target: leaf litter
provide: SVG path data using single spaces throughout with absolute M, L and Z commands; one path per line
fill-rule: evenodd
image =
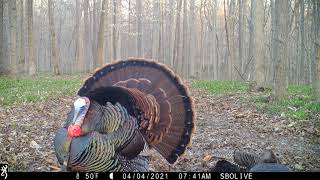
M 232 161 L 232 154 L 235 149 L 243 149 L 260 153 L 266 149 L 272 149 L 276 154 L 282 163 L 287 165 L 294 171 L 307 171 L 320 169 L 320 157 L 319 134 L 311 130 L 308 125 L 296 123 L 284 117 L 272 116 L 257 111 L 256 108 L 248 104 L 243 104 L 238 100 L 243 96 L 249 96 L 250 94 L 241 94 L 211 95 L 202 90 L 196 89 L 190 89 L 195 102 L 195 108 L 197 117 L 195 134 L 193 136 L 191 145 L 187 149 L 185 153 L 174 165 L 169 165 L 154 149 L 146 153 L 150 155 L 150 171 L 208 171 L 219 159 L 226 159 Z M 52 98 L 45 102 L 33 103 L 13 106 L 8 108 L 0 107 L 0 162 L 9 164 L 9 171 L 59 171 L 59 165 L 54 152 L 53 141 L 55 133 L 64 121 L 70 109 L 70 106 L 76 98 L 71 96 L 62 96 L 64 97 Z

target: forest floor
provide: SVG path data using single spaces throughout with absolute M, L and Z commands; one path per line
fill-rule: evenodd
M 190 88 L 195 102 L 196 114 L 197 116 L 195 133 L 192 139 L 192 144 L 176 164 L 170 165 L 158 154 L 152 151 L 151 154 L 150 166 L 152 171 L 206 171 L 216 163 L 221 158 L 232 160 L 231 153 L 236 149 L 245 149 L 259 153 L 266 149 L 272 149 L 278 156 L 282 164 L 286 164 L 294 171 L 307 171 L 320 169 L 320 135 L 319 131 L 308 123 L 299 123 L 280 116 L 275 116 L 259 111 L 252 104 L 241 101 L 245 97 L 255 96 L 251 93 L 232 93 L 213 95 L 203 90 L 196 88 Z M 9 171 L 58 171 L 59 166 L 54 153 L 53 140 L 56 130 L 60 127 L 70 109 L 69 109 L 76 97 L 72 95 L 63 95 L 61 94 L 53 98 L 34 103 L 21 103 L 6 107 L 0 105 L 0 163 L 9 163 Z

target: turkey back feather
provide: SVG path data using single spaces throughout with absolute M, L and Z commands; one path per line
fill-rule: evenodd
M 187 146 L 190 142 L 194 127 L 194 120 L 195 118 L 192 99 L 190 97 L 187 89 L 182 83 L 179 77 L 172 71 L 164 65 L 154 61 L 142 59 L 130 59 L 123 61 L 119 61 L 105 66 L 99 69 L 90 77 L 86 80 L 82 88 L 79 90 L 78 95 L 87 97 L 101 104 L 105 104 L 106 102 L 119 103 L 126 108 L 129 114 L 137 118 L 141 133 L 145 140 L 154 148 L 170 163 L 174 163 L 179 156 L 183 154 Z

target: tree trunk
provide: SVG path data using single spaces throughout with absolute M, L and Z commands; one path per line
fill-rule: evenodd
M 127 38 L 128 43 L 126 47 L 126 57 L 130 57 L 129 56 L 131 53 L 131 49 L 132 49 L 131 45 L 130 41 L 131 43 L 131 12 L 132 14 L 131 9 L 131 0 L 129 0 L 128 3 L 128 23 L 127 36 L 128 40 Z
M 248 23 L 249 31 L 249 45 L 248 50 L 249 48 L 248 57 L 248 61 L 251 61 L 249 65 L 248 63 L 249 68 L 250 66 L 247 79 L 249 80 L 253 80 L 254 78 L 253 71 L 254 73 L 254 61 L 250 60 L 254 58 L 254 22 L 253 24 L 254 18 L 254 14 L 255 8 L 254 4 L 255 0 L 251 0 L 250 20 Z
M 255 67 L 255 75 L 256 79 L 257 87 L 264 87 L 265 85 L 265 73 L 266 75 L 265 68 L 265 64 L 264 55 L 265 51 L 264 42 L 264 12 L 263 14 L 264 9 L 263 5 L 263 1 L 259 0 L 255 0 L 254 5 L 254 45 L 255 49 L 254 53 Z
M 160 45 L 159 40 L 160 42 L 160 8 L 160 4 L 159 0 L 153 0 L 153 13 L 152 36 L 152 58 L 156 60 L 159 60 Z
M 190 63 L 190 68 L 189 77 L 194 78 L 196 77 L 195 70 L 195 62 L 196 46 L 197 48 L 196 41 L 197 43 L 196 37 L 197 35 L 196 30 L 196 26 L 195 17 L 196 19 L 195 10 L 195 1 L 190 1 L 190 10 L 189 21 L 190 25 L 189 40 L 188 44 L 190 45 L 189 57 Z
M 239 25 L 238 32 L 239 36 L 238 45 L 238 61 L 239 61 L 238 65 L 238 69 L 241 69 L 240 73 L 244 73 L 244 66 L 245 64 L 243 56 L 243 39 L 245 39 L 244 36 L 244 31 L 243 27 L 244 21 L 244 12 L 245 0 L 239 0 Z
M 271 50 L 270 57 L 271 55 L 271 60 L 272 78 L 271 78 L 273 83 L 275 79 L 275 61 L 275 56 L 278 56 L 275 53 L 277 52 L 275 44 L 274 45 L 275 39 L 275 32 L 276 24 L 275 26 L 276 18 L 276 14 L 275 16 L 276 9 L 275 4 L 275 0 L 271 0 L 271 40 L 270 47 L 271 45 Z
M 305 65 L 305 38 L 304 17 L 305 7 L 304 0 L 300 0 L 300 38 L 301 36 L 300 43 L 300 62 L 300 84 L 305 84 L 306 82 L 306 78 L 305 76 L 307 72 L 304 72 L 305 68 L 304 69 Z
M 235 20 L 234 13 L 235 5 L 236 1 L 235 0 L 231 0 L 229 6 L 228 10 L 229 10 L 228 14 L 229 18 L 228 17 L 229 23 L 229 31 L 228 29 L 229 35 L 229 56 L 228 60 L 229 60 L 228 64 L 229 70 L 229 80 L 233 80 L 234 79 L 233 75 L 234 73 L 234 66 L 236 65 L 235 61 L 236 63 L 235 52 L 236 54 L 235 43 Z
M 80 13 L 81 13 L 80 6 L 80 1 L 78 0 L 76 0 L 76 22 L 75 26 L 76 48 L 76 55 L 75 60 L 76 68 L 76 72 L 82 72 L 84 68 L 83 55 L 82 39 L 81 34 L 81 30 Z
M 213 21 L 212 25 L 213 31 L 213 37 L 212 41 L 213 41 L 212 57 L 215 61 L 214 62 L 214 80 L 218 80 L 219 78 L 219 61 L 220 63 L 219 56 L 218 45 L 217 34 L 218 30 L 217 25 L 217 16 L 218 4 L 217 0 L 215 0 L 214 3 L 214 8 L 212 16 L 212 21 Z
M 226 7 L 226 0 L 224 0 L 224 25 L 226 37 L 226 56 L 225 54 L 226 61 L 225 61 L 228 65 L 228 72 L 229 74 L 228 75 L 230 80 L 232 77 L 232 65 L 230 61 L 231 57 L 230 56 L 230 45 L 229 36 L 228 23 Z
M 92 51 L 89 50 L 92 45 L 90 37 L 89 24 L 89 12 L 88 14 L 89 6 L 89 2 L 88 0 L 84 0 L 84 34 L 84 62 L 84 69 L 87 73 L 90 69 L 90 63 L 88 62 L 92 61 L 93 57 L 92 56 Z
M 48 9 L 49 25 L 51 50 L 51 61 L 53 64 L 53 73 L 57 75 L 61 74 L 60 73 L 59 57 L 57 45 L 56 38 L 55 28 L 54 21 L 54 15 L 53 0 L 48 0 Z
M 179 46 L 180 44 L 180 35 L 181 31 L 180 24 L 180 14 L 182 6 L 182 0 L 179 0 L 178 3 L 176 11 L 176 17 L 175 32 L 174 41 L 172 59 L 173 68 L 177 71 L 179 69 L 178 64 L 179 66 L 180 50 Z M 181 73 L 179 72 L 178 72 L 179 74 Z
M 26 69 L 25 62 L 25 52 L 24 33 L 25 35 L 24 28 L 24 5 L 23 0 L 18 0 L 17 3 L 17 20 L 18 24 L 17 29 L 17 46 L 18 50 L 17 57 L 18 62 L 17 63 L 17 68 L 18 72 L 16 72 L 20 75 L 24 73 L 25 73 L 25 67 Z
M 17 66 L 16 45 L 16 41 L 17 23 L 17 13 L 16 4 L 16 0 L 10 0 L 9 3 L 9 15 L 10 29 L 9 27 L 10 35 L 10 40 L 9 44 L 10 50 L 9 54 L 10 58 L 10 73 L 14 76 L 16 76 L 17 72 Z
M 199 47 L 199 57 L 198 55 L 199 61 L 199 78 L 202 79 L 204 75 L 204 56 L 203 58 L 204 51 L 203 44 L 205 32 L 204 31 L 204 25 L 203 14 L 204 4 L 204 0 L 200 0 L 199 14 L 200 24 L 200 30 Z
M 92 28 L 92 53 L 94 61 L 93 64 L 93 69 L 96 68 L 97 53 L 96 51 L 98 47 L 97 46 L 98 42 L 97 44 L 97 33 L 98 35 L 97 27 L 96 22 L 97 24 L 97 5 L 96 0 L 93 0 L 92 3 L 93 3 L 92 8 L 91 26 Z
M 104 31 L 105 31 L 104 27 L 105 27 L 104 23 L 106 15 L 106 7 L 108 3 L 107 0 L 103 0 L 102 5 L 102 10 L 100 16 L 100 22 L 98 36 L 97 52 L 95 64 L 95 68 L 98 68 L 102 66 L 104 61 L 105 52 L 104 51 Z
M 166 45 L 166 51 L 164 59 L 165 63 L 166 64 L 171 67 L 173 66 L 172 61 L 173 58 L 172 57 L 174 37 L 174 26 L 171 24 L 174 24 L 174 7 L 175 1 L 169 0 L 168 1 L 168 3 L 166 3 L 166 8 L 164 9 L 168 9 L 167 13 L 166 14 L 166 39 L 165 37 Z
M 4 40 L 4 23 L 3 19 L 4 15 L 4 1 L 2 0 L 0 0 L 0 73 L 1 75 L 2 71 L 4 71 L 4 43 L 5 43 Z
M 280 100 L 281 99 L 287 95 L 287 84 L 288 86 L 287 77 L 287 71 L 288 53 L 287 49 L 288 37 L 289 32 L 288 29 L 288 25 L 289 25 L 288 21 L 289 7 L 288 0 L 276 0 L 275 3 L 276 12 L 275 13 L 276 20 L 275 25 L 275 39 L 273 39 L 274 43 L 275 47 L 276 46 L 275 50 L 277 51 L 275 54 L 275 73 L 274 92 L 274 96 L 276 100 Z
M 139 57 L 143 57 L 144 55 L 143 56 L 142 41 L 142 7 L 143 3 L 142 1 L 144 0 L 137 0 L 136 3 L 136 8 L 137 24 L 137 56 Z
M 320 103 L 320 46 L 319 42 L 316 44 L 316 54 L 317 52 L 315 61 L 316 67 L 315 77 L 314 86 L 314 93 L 316 100 L 317 103 Z
M 27 22 L 28 40 L 28 71 L 29 75 L 34 75 L 36 72 L 36 64 L 34 55 L 33 38 L 33 0 L 28 0 L 27 5 Z
M 183 11 L 183 34 L 182 51 L 181 65 L 181 71 L 184 77 L 186 78 L 188 77 L 187 73 L 188 74 L 189 54 L 188 56 L 189 51 L 188 36 L 187 38 L 188 32 L 188 24 L 187 5 L 187 0 L 184 0 Z
M 314 30 L 313 49 L 314 47 L 313 53 L 314 55 L 312 56 L 316 59 L 313 59 L 314 63 L 314 69 L 313 67 L 314 73 L 313 84 L 314 94 L 317 103 L 320 103 L 320 29 L 319 25 L 320 17 L 320 1 L 316 0 L 314 0 L 313 3 L 313 18 Z
M 117 60 L 120 53 L 118 50 L 119 42 L 119 36 L 117 20 L 117 16 L 118 12 L 117 8 L 118 8 L 117 0 L 113 0 L 113 12 L 112 19 L 113 17 L 112 39 L 113 37 L 112 46 L 113 51 L 112 54 L 113 54 L 112 61 L 113 61 Z

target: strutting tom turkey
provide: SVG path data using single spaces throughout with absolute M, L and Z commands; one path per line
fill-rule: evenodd
M 176 74 L 164 65 L 154 61 L 141 59 L 130 59 L 123 61 L 119 61 L 105 66 L 98 70 L 90 77 L 85 82 L 83 86 L 78 92 L 79 98 L 75 101 L 67 118 L 62 127 L 58 131 L 54 139 L 54 143 L 56 155 L 59 162 L 68 171 L 148 171 L 148 160 L 140 154 L 146 146 L 153 148 L 163 156 L 169 163 L 173 164 L 184 152 L 190 142 L 194 127 L 194 120 L 195 118 L 192 100 L 186 88 Z

